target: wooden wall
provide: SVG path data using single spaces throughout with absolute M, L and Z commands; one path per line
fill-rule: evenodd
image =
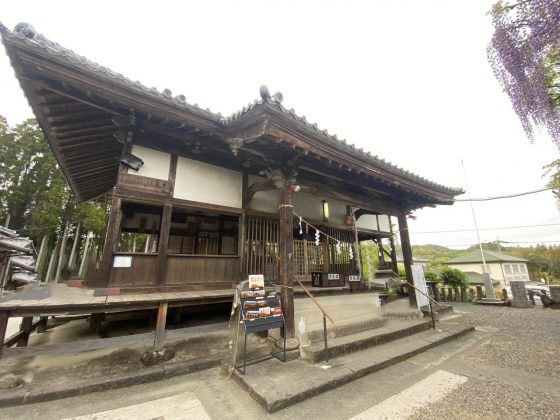
M 234 283 L 239 282 L 239 258 L 228 256 L 167 256 L 167 264 L 164 285 L 202 285 L 207 286 L 218 285 L 222 285 L 230 287 Z

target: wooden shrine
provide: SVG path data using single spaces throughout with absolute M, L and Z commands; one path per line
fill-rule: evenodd
M 311 272 L 334 272 L 344 276 L 360 274 L 359 242 L 374 239 L 396 269 L 391 218 L 398 218 L 407 277 L 412 283 L 410 246 L 406 216 L 415 209 L 451 203 L 463 190 L 442 186 L 395 166 L 326 132 L 284 106 L 281 93 L 272 95 L 262 86 L 259 99 L 228 118 L 201 108 L 167 89 L 162 92 L 146 87 L 81 56 L 44 37 L 28 24 L 19 24 L 12 32 L 0 24 L 3 43 L 20 83 L 51 148 L 77 199 L 110 203 L 110 217 L 101 261 L 87 273 L 86 286 L 98 288 L 116 288 L 137 293 L 229 288 L 251 274 L 264 273 L 266 280 L 291 286 L 295 274 L 311 282 Z M 293 336 L 292 289 L 284 287 L 281 296 L 288 336 Z M 325 233 L 316 245 L 315 229 Z M 382 244 L 391 245 L 392 251 L 386 251 Z M 300 229 L 299 215 L 304 222 Z

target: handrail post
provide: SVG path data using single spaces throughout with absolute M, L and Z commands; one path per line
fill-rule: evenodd
M 433 329 L 436 329 L 435 320 L 433 309 L 432 302 L 433 301 L 429 300 L 430 311 L 431 315 Z
M 327 335 L 327 330 L 326 319 L 325 315 L 323 315 L 323 319 L 324 335 L 324 351 L 325 363 L 328 363 L 328 356 Z

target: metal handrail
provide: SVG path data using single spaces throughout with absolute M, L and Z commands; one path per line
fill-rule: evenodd
M 435 320 L 432 303 L 433 302 L 438 305 L 440 304 L 432 298 L 421 290 L 417 288 L 414 284 L 408 282 L 401 279 L 401 280 L 400 284 L 403 285 L 410 286 L 426 297 L 429 301 L 429 304 L 432 322 L 433 329 L 436 329 Z
M 314 297 L 307 289 L 298 278 L 294 277 L 294 279 L 302 288 L 315 304 L 322 313 L 323 317 L 323 322 L 324 344 L 324 351 L 325 363 L 328 363 L 328 351 L 327 334 L 327 330 L 326 319 L 328 318 L 336 329 L 336 325 L 334 321 L 326 311 Z
M 336 325 L 332 318 L 330 316 L 326 311 L 308 290 L 301 282 L 300 280 L 294 277 L 294 279 L 303 289 L 306 293 L 312 300 L 326 318 L 328 318 L 331 323 L 332 323 L 335 328 L 337 326 Z

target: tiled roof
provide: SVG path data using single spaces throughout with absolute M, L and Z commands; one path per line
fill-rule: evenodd
M 278 100 L 274 97 L 257 100 L 244 107 L 239 111 L 223 119 L 223 124 L 228 126 L 241 117 L 259 106 L 266 104 L 277 107 L 283 113 L 289 116 L 296 122 L 304 126 L 307 130 L 312 131 L 323 140 L 330 143 L 335 146 L 343 148 L 347 152 L 359 156 L 389 171 L 398 173 L 400 175 L 429 187 L 454 195 L 464 194 L 463 188 L 455 188 L 449 187 L 436 183 L 398 166 L 391 163 L 377 156 L 365 151 L 361 148 L 357 148 L 354 144 L 348 143 L 346 139 L 339 139 L 336 134 L 331 135 L 326 129 L 320 129 L 316 123 L 310 123 L 305 116 L 301 116 L 297 115 L 294 109 L 288 109 L 283 106 L 280 100 Z
M 285 108 L 281 103 L 281 99 L 276 95 L 257 100 L 228 117 L 224 117 L 219 113 L 214 113 L 207 109 L 202 109 L 196 104 L 188 104 L 184 95 L 173 96 L 171 90 L 165 89 L 161 93 L 155 88 L 149 88 L 136 81 L 132 81 L 121 74 L 113 71 L 67 49 L 41 35 L 30 25 L 26 23 L 21 23 L 16 26 L 13 32 L 0 23 L 0 32 L 7 38 L 16 38 L 22 41 L 28 46 L 41 49 L 51 55 L 59 57 L 73 65 L 89 71 L 97 72 L 127 87 L 167 102 L 190 112 L 204 116 L 215 121 L 226 128 L 248 112 L 260 106 L 270 106 L 275 107 L 285 115 L 290 117 L 298 124 L 324 141 L 348 153 L 362 158 L 376 166 L 425 186 L 453 196 L 464 193 L 463 189 L 448 187 L 434 182 L 388 162 L 383 159 L 349 143 L 344 139 L 340 139 L 335 135 L 329 134 L 327 130 L 320 129 L 317 124 L 308 122 L 305 116 L 300 116 L 292 109 Z
M 476 249 L 459 256 L 445 261 L 445 264 L 451 264 L 474 263 L 482 263 L 482 259 L 480 250 Z M 486 263 L 497 262 L 518 262 L 520 263 L 528 261 L 523 259 L 492 251 L 484 250 L 484 258 Z
M 28 23 L 20 23 L 15 27 L 13 32 L 8 30 L 0 21 L 0 32 L 7 38 L 17 38 L 29 46 L 39 48 L 51 55 L 60 57 L 64 59 L 69 63 L 85 69 L 91 71 L 99 73 L 131 88 L 184 108 L 196 113 L 202 114 L 215 120 L 219 121 L 223 118 L 220 113 L 216 114 L 207 109 L 202 109 L 196 104 L 190 104 L 186 102 L 186 97 L 181 94 L 173 96 L 171 89 L 165 89 L 161 92 L 154 87 L 148 88 L 138 81 L 133 81 L 125 76 L 86 58 L 64 47 L 40 34 Z

